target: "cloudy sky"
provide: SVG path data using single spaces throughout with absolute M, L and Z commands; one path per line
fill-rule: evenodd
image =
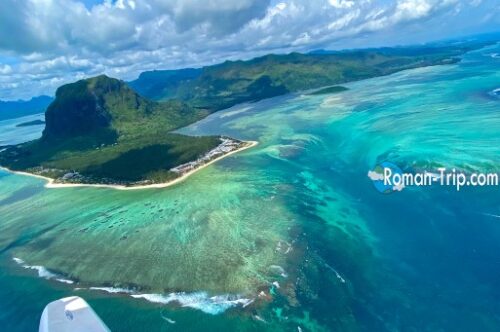
M 421 43 L 438 39 L 495 31 L 500 25 L 500 1 L 494 0 L 232 0 L 0 0 L 0 99 L 8 100 L 23 99 L 42 94 L 52 95 L 58 86 L 78 79 L 103 73 L 126 80 L 135 79 L 141 71 L 156 69 L 169 69 L 218 63 L 227 59 L 247 59 L 261 54 L 320 49 L 336 49 Z

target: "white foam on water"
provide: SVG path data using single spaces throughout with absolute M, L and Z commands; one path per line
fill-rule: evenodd
M 38 276 L 42 278 L 49 279 L 56 279 L 57 275 L 51 272 L 44 267 L 42 266 L 35 266 L 37 265 L 31 266 L 26 265 L 22 267 L 35 270 L 38 272 Z
M 244 308 L 252 303 L 254 299 L 244 298 L 238 295 L 227 294 L 221 295 L 210 296 L 205 292 L 184 293 L 186 292 L 171 293 L 167 295 L 159 294 L 135 294 L 133 290 L 125 288 L 115 287 L 90 287 L 89 289 L 115 294 L 127 294 L 135 298 L 141 298 L 154 303 L 163 303 L 161 304 L 177 303 L 183 307 L 188 307 L 202 311 L 206 313 L 214 315 L 222 313 L 228 309 L 233 307 L 240 306 Z M 42 278 L 69 284 L 74 284 L 73 280 L 63 278 L 59 275 L 50 271 L 43 266 L 35 265 L 27 265 L 24 260 L 14 257 L 13 260 L 24 268 L 38 271 L 38 276 Z M 167 318 L 163 318 L 173 325 L 176 322 Z M 76 291 L 84 288 L 75 288 Z
M 126 294 L 137 299 L 143 299 L 153 303 L 167 304 L 176 303 L 183 307 L 188 307 L 200 310 L 206 313 L 214 315 L 221 313 L 232 307 L 240 306 L 244 308 L 254 302 L 254 299 L 249 299 L 236 295 L 226 294 L 222 295 L 210 296 L 205 292 L 200 292 L 188 293 L 182 292 L 166 294 L 159 294 L 155 293 L 145 294 L 138 294 L 133 290 L 125 288 L 113 287 L 89 287 L 90 290 L 94 290 L 103 291 L 114 294 Z M 83 288 L 74 288 L 78 290 Z
M 325 263 L 325 266 L 335 273 L 336 277 L 343 283 L 346 283 L 346 281 L 338 271 L 329 265 Z
M 162 320 L 163 319 L 169 323 L 171 324 L 175 324 L 177 322 L 167 317 L 162 316 Z
M 256 300 L 254 299 L 249 299 L 249 301 L 243 304 L 242 307 L 244 308 L 251 304 Z
M 72 280 L 63 278 L 59 275 L 50 271 L 43 266 L 35 265 L 27 265 L 23 260 L 19 258 L 13 257 L 13 260 L 24 268 L 27 269 L 35 270 L 38 272 L 38 276 L 45 279 L 50 280 L 54 280 L 60 282 L 69 284 L 73 284 L 75 282 Z
M 14 257 L 13 256 L 13 260 L 18 264 L 20 264 L 20 265 L 25 263 L 22 259 Z
M 167 317 L 162 313 L 160 313 L 161 318 L 171 324 L 175 324 L 176 322 L 175 320 L 171 319 L 168 317 Z
M 273 273 L 278 273 L 281 277 L 286 278 L 288 277 L 288 275 L 284 269 L 284 268 L 278 265 L 270 265 L 269 268 Z
M 177 303 L 183 307 L 188 307 L 202 311 L 206 313 L 214 315 L 222 313 L 232 307 L 240 306 L 244 307 L 250 304 L 253 300 L 234 295 L 227 294 L 223 295 L 210 296 L 205 292 L 200 292 L 190 293 L 181 292 L 177 293 L 171 293 L 167 295 L 157 294 L 136 294 L 130 295 L 135 298 L 141 298 L 154 303 L 168 304 L 171 303 Z
M 114 287 L 91 287 L 88 289 L 93 290 L 105 291 L 104 292 L 115 294 L 118 293 L 132 294 L 133 292 L 132 290 L 124 288 Z
M 56 278 L 55 280 L 63 283 L 69 284 L 73 284 L 74 282 L 73 280 L 60 278 Z

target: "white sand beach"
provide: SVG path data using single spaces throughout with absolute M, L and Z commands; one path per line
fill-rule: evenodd
M 127 186 L 121 185 L 99 184 L 71 183 L 55 183 L 54 179 L 40 175 L 21 171 L 14 171 L 4 167 L 0 166 L 1 169 L 10 173 L 21 175 L 30 176 L 43 179 L 47 181 L 45 187 L 53 189 L 77 187 L 88 187 L 109 188 L 119 190 L 132 190 L 161 188 L 165 188 L 181 182 L 188 178 L 189 176 L 219 160 L 236 153 L 250 148 L 255 146 L 259 143 L 256 141 L 243 141 L 246 145 L 238 149 L 229 152 L 223 155 L 213 159 L 206 163 L 204 163 L 191 170 L 172 180 L 164 183 L 151 184 L 147 185 Z

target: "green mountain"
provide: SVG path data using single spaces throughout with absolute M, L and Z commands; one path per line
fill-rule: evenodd
M 157 182 L 166 180 L 176 175 L 168 171 L 172 167 L 191 161 L 201 156 L 218 145 L 220 141 L 218 137 L 192 137 L 171 133 L 171 131 L 206 116 L 206 111 L 194 109 L 180 101 L 171 101 L 160 103 L 147 100 L 136 93 L 123 82 L 103 75 L 62 86 L 57 90 L 55 99 L 46 111 L 46 127 L 41 138 L 35 141 L 11 147 L 0 154 L 0 164 L 15 170 L 26 170 L 51 177 L 58 178 L 69 172 L 77 172 L 85 177 L 85 182 L 129 183 L 143 181 Z
M 137 80 L 129 82 L 129 86 L 136 91 L 149 98 L 155 100 L 159 100 L 169 98 L 175 98 L 177 91 L 177 87 L 178 87 L 196 78 L 201 74 L 202 70 L 193 68 L 185 68 L 187 69 L 171 70 L 155 70 L 141 73 Z
M 458 61 L 457 57 L 467 51 L 484 45 L 484 43 L 470 43 L 441 46 L 390 48 L 330 52 L 318 51 L 308 54 L 292 53 L 284 55 L 268 55 L 247 61 L 227 61 L 221 64 L 205 67 L 193 72 L 189 78 L 181 78 L 181 70 L 177 76 L 175 71 L 157 71 L 144 73 L 136 80 L 129 83 L 136 91 L 147 97 L 158 100 L 180 99 L 187 102 L 194 107 L 214 111 L 229 107 L 242 102 L 250 102 L 287 93 L 319 88 L 372 77 L 390 74 L 401 70 L 424 66 L 451 63 Z
M 65 85 L 59 88 L 56 93 L 56 98 L 46 111 L 46 127 L 42 139 L 50 139 L 91 134 L 106 131 L 119 137 L 126 135 L 130 138 L 147 134 L 170 131 L 193 122 L 205 116 L 207 111 L 196 110 L 181 101 L 171 101 L 160 103 L 148 100 L 136 93 L 122 81 L 103 75 Z
M 21 117 L 29 115 L 43 113 L 46 109 L 49 104 L 53 101 L 53 98 L 48 96 L 38 96 L 33 98 L 29 100 L 7 101 L 0 101 L 0 121 L 3 120 Z

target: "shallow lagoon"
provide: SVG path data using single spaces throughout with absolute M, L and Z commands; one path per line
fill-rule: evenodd
M 375 191 L 366 174 L 377 162 L 389 160 L 403 167 L 428 168 L 441 165 L 472 170 L 498 170 L 500 163 L 500 101 L 490 93 L 500 85 L 500 60 L 490 56 L 495 47 L 469 53 L 460 64 L 416 69 L 388 76 L 347 84 L 351 90 L 337 94 L 316 96 L 292 95 L 239 106 L 215 114 L 181 131 L 190 134 L 221 134 L 261 142 L 255 147 L 224 159 L 170 188 L 126 192 L 100 188 L 44 189 L 42 180 L 0 172 L 0 262 L 0 322 L 10 330 L 34 330 L 43 307 L 49 300 L 76 293 L 88 299 L 112 330 L 217 330 L 225 327 L 234 330 L 334 330 L 351 331 L 402 330 L 406 331 L 467 330 L 497 331 L 500 327 L 498 306 L 500 269 L 500 194 L 497 188 L 464 188 L 459 194 L 452 188 L 411 188 L 385 196 Z M 30 266 L 42 266 L 55 275 L 50 281 L 37 276 L 40 270 L 24 269 L 11 258 L 18 257 Z M 88 288 L 105 287 L 109 290 L 123 289 L 121 294 Z M 74 284 L 57 283 L 56 278 L 72 280 Z M 124 290 L 143 297 L 134 298 Z

